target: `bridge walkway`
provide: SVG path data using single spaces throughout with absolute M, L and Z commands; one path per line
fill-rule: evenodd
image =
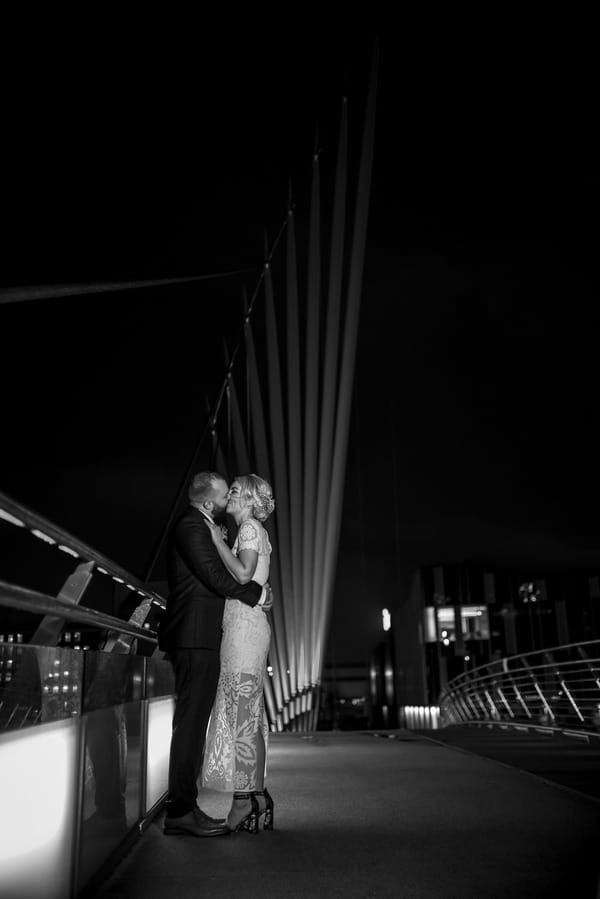
M 274 831 L 209 838 L 164 836 L 159 816 L 95 891 L 95 899 L 218 897 L 257 899 L 288 897 L 435 899 L 596 899 L 600 866 L 600 804 L 595 799 L 496 761 L 444 745 L 435 736 L 399 730 L 377 734 L 366 732 L 317 732 L 310 734 L 275 734 L 270 740 L 268 784 L 276 803 Z M 228 798 L 218 793 L 204 793 L 200 804 L 215 817 L 226 812 Z

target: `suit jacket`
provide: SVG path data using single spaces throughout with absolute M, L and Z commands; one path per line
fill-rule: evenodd
M 203 514 L 193 506 L 189 506 L 171 532 L 167 546 L 167 573 L 169 588 L 166 610 L 158 626 L 160 649 L 167 652 L 183 648 L 202 648 L 219 649 L 225 596 L 236 598 L 251 606 L 257 605 L 261 595 L 262 586 L 253 580 L 242 586 L 226 570 L 214 545 Z

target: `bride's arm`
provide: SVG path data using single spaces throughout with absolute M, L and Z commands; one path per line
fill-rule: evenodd
M 222 533 L 220 529 L 217 525 L 206 520 L 206 523 L 211 532 L 211 536 L 221 560 L 233 578 L 241 584 L 247 584 L 252 578 L 256 570 L 258 559 L 258 552 L 253 549 L 246 548 L 239 551 L 239 555 L 235 556 L 225 541 Z
M 223 563 L 233 578 L 241 584 L 246 584 L 251 580 L 256 570 L 258 559 L 258 554 L 255 550 L 249 549 L 244 549 L 239 551 L 239 555 L 236 557 L 225 542 L 216 543 L 217 550 Z

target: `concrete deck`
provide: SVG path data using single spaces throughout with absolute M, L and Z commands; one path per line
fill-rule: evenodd
M 578 899 L 596 899 L 600 864 L 600 803 L 546 782 L 532 775 L 401 730 L 390 737 L 351 732 L 272 735 L 269 753 L 268 785 L 275 801 L 275 830 L 252 835 L 244 833 L 215 838 L 172 837 L 162 834 L 162 816 L 157 818 L 98 890 L 97 899 L 238 897 L 244 899 L 328 897 L 389 897 L 395 899 Z M 199 803 L 212 815 L 225 814 L 230 797 L 206 792 Z

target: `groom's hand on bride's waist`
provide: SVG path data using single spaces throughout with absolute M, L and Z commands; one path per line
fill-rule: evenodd
M 273 603 L 273 592 L 271 587 L 269 583 L 266 583 L 263 588 L 263 593 L 262 593 L 258 603 L 259 607 L 265 612 L 269 612 L 272 607 Z

